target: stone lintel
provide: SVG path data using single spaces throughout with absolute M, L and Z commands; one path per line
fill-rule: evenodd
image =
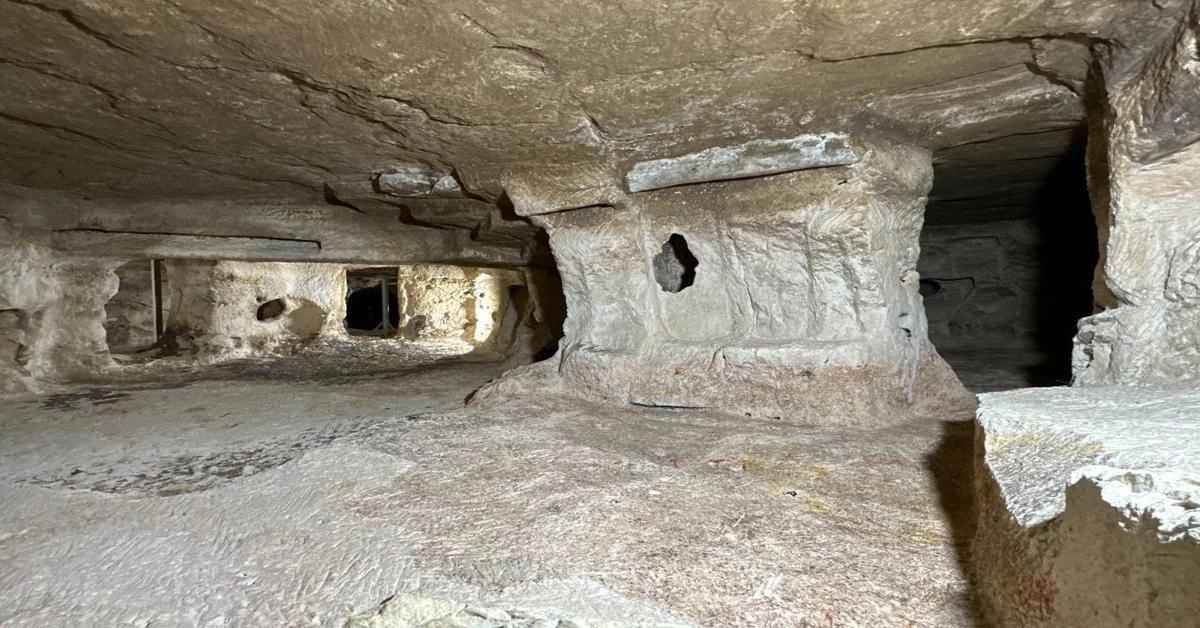
M 589 207 L 594 207 L 617 204 L 626 195 L 619 182 L 621 175 L 606 165 L 580 164 L 565 164 L 551 168 L 544 168 L 511 174 L 506 178 L 503 186 L 518 216 L 529 217 Z
M 196 259 L 255 261 L 290 261 L 313 260 L 321 254 L 321 243 L 309 240 L 257 237 L 172 234 L 80 229 L 52 231 L 50 238 L 52 248 L 76 255 L 102 254 L 109 257 Z
M 825 134 L 805 134 L 787 139 L 758 139 L 734 146 L 716 147 L 685 155 L 635 163 L 626 175 L 626 186 L 630 192 L 639 192 L 696 183 L 762 176 L 806 169 L 855 164 L 860 157 L 850 147 L 844 134 L 830 133 Z

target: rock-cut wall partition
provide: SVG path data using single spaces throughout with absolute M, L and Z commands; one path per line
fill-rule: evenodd
M 339 264 L 178 260 L 166 263 L 166 274 L 170 279 L 172 309 L 166 323 L 168 340 L 175 351 L 188 351 L 207 356 L 250 357 L 298 342 L 341 335 L 341 321 L 345 316 L 346 277 L 344 267 Z
M 1200 3 L 1193 3 L 1185 18 L 1143 48 L 1119 49 L 1101 59 L 1100 68 L 1108 107 L 1089 126 L 1090 191 L 1099 229 L 1102 259 L 1093 286 L 1098 312 L 1080 321 L 1073 354 L 1073 387 L 1017 390 L 980 396 L 976 478 L 980 516 L 972 561 L 981 602 L 993 625 L 1029 627 L 1087 626 L 1091 628 L 1195 625 L 1200 606 L 1195 584 L 1200 578 L 1200 476 L 1197 446 L 1197 380 L 1200 364 L 1200 142 Z
M 1095 286 L 1099 306 L 1107 309 L 1081 322 L 1074 352 L 1075 382 L 1081 385 L 1194 385 L 1200 375 L 1200 211 L 1200 73 L 1200 3 L 1194 3 L 1190 12 L 1149 54 L 1117 56 L 1109 60 L 1105 78 L 1110 106 L 1105 116 L 1095 124 L 1089 144 L 1093 194 L 1104 255 Z
M 484 268 L 449 265 L 397 265 L 385 269 L 399 286 L 405 329 L 381 338 L 354 338 L 346 330 L 347 274 L 360 266 L 328 263 L 164 260 L 163 301 L 169 303 L 162 343 L 155 342 L 148 260 L 66 257 L 42 245 L 8 234 L 7 242 L 0 242 L 0 253 L 9 263 L 0 267 L 0 397 L 45 391 L 64 383 L 113 379 L 144 360 L 168 359 L 177 364 L 202 364 L 300 353 L 354 359 L 353 344 L 378 343 L 370 351 L 400 354 L 421 344 L 455 355 L 470 353 L 478 359 L 530 360 L 555 343 L 562 308 L 546 290 L 558 290 L 543 269 Z M 112 356 L 123 351 L 140 351 L 138 360 L 116 362 Z
M 816 163 L 816 168 L 737 180 L 698 182 L 668 176 L 673 187 L 619 195 L 609 203 L 546 213 L 519 203 L 529 195 L 513 195 L 519 212 L 530 213 L 547 230 L 563 282 L 568 314 L 557 370 L 574 388 L 611 401 L 653 407 L 717 409 L 754 416 L 869 423 L 954 379 L 928 341 L 916 267 L 924 206 L 932 175 L 929 153 L 918 148 L 860 147 L 852 160 Z M 676 163 L 690 173 L 713 165 L 680 161 Z M 730 176 L 746 176 L 745 168 L 731 168 Z

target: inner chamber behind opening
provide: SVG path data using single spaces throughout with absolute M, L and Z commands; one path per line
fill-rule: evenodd
M 977 392 L 1025 387 L 1069 385 L 1072 342 L 1078 320 L 1093 313 L 1092 279 L 1099 252 L 1096 227 L 1089 200 L 1084 159 L 1084 135 L 1079 131 L 1060 139 L 1052 134 L 1023 136 L 1019 143 L 1001 140 L 944 152 L 935 167 L 935 181 L 921 238 L 921 256 L 918 266 L 931 339 L 968 388 Z
M 355 336 L 371 336 L 385 338 L 394 336 L 399 325 L 400 314 L 397 292 L 398 268 L 382 268 L 362 269 L 347 272 L 346 316 L 344 321 L 348 334 Z

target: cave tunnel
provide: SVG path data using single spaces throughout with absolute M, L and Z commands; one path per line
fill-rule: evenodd
M 1056 386 L 1070 384 L 1072 340 L 1079 320 L 1093 313 L 1092 281 L 1098 257 L 1097 229 L 1089 200 L 1085 162 L 1085 134 L 1081 128 L 979 142 L 935 155 L 935 178 L 920 240 L 921 251 L 918 267 L 931 340 L 969 388 L 980 392 L 1034 386 Z

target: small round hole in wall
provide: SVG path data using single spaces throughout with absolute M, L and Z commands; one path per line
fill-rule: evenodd
M 921 296 L 926 297 L 938 294 L 943 290 L 942 284 L 939 281 L 931 279 L 921 279 L 919 282 L 919 292 Z
M 653 269 L 656 281 L 665 292 L 677 293 L 693 285 L 699 261 L 691 252 L 683 235 L 673 233 L 663 245 L 660 253 L 652 259 Z
M 262 303 L 259 307 L 256 313 L 257 320 L 265 322 L 273 320 L 282 315 L 286 309 L 286 305 L 282 299 L 275 299 Z

